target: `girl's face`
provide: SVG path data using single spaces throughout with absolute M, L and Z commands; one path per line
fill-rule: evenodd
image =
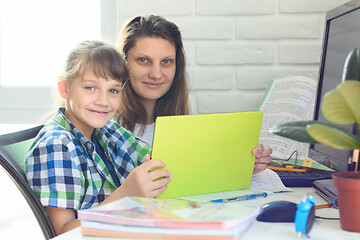
M 141 38 L 137 40 L 135 45 L 129 52 L 127 57 L 130 83 L 134 91 L 140 98 L 143 104 L 151 103 L 155 104 L 157 99 L 163 96 L 170 88 L 174 78 L 176 69 L 176 51 L 174 46 L 168 41 L 164 39 L 156 37 L 154 38 L 147 37 L 145 38 Z
M 96 77 L 92 69 L 88 67 L 83 77 L 75 78 L 71 83 L 67 83 L 63 80 L 59 82 L 59 91 L 61 96 L 65 99 L 67 99 L 65 115 L 76 127 L 81 133 L 89 139 L 91 139 L 91 134 L 95 128 L 102 128 L 116 113 L 119 107 L 120 101 L 120 97 L 121 83 L 115 79 L 105 79 L 101 77 Z

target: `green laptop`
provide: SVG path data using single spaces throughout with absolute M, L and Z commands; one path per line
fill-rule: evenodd
M 252 149 L 258 144 L 263 113 L 259 111 L 242 112 L 173 116 L 163 116 L 156 119 L 152 153 L 151 158 L 164 161 L 167 165 L 165 169 L 170 170 L 173 179 L 164 193 L 158 196 L 158 198 L 171 198 L 234 190 L 245 189 L 250 187 L 255 158 L 251 153 Z

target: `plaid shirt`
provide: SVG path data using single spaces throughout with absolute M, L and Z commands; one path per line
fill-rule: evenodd
M 59 109 L 58 113 L 55 116 L 39 133 L 34 142 L 26 158 L 26 170 L 28 182 L 31 187 L 37 195 L 44 206 L 77 210 L 90 208 L 99 204 L 115 190 L 116 186 L 104 162 L 96 152 L 94 144 L 77 130 L 73 124 L 67 119 L 63 113 L 63 109 Z M 95 129 L 94 136 L 99 142 L 108 158 L 114 166 L 117 176 L 122 185 L 131 171 L 137 166 L 144 162 L 144 156 L 150 152 L 150 147 L 140 140 L 134 137 L 133 134 L 116 123 L 109 121 L 102 129 Z

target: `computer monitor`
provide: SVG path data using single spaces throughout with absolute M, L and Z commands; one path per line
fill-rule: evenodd
M 314 119 L 323 122 L 328 122 L 322 114 L 320 107 L 324 94 L 330 90 L 334 89 L 337 85 L 341 83 L 343 69 L 346 58 L 348 54 L 351 50 L 360 46 L 360 0 L 354 0 L 340 6 L 326 13 L 325 31 L 324 33 L 321 63 L 319 73 L 318 89 L 315 108 Z M 350 170 L 348 165 L 351 160 L 352 154 L 353 151 L 335 149 L 319 144 L 310 145 L 309 153 L 309 157 L 337 171 L 345 171 Z M 353 132 L 357 129 L 354 124 L 342 126 Z

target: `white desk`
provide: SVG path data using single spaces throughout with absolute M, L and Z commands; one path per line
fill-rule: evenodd
M 295 231 L 294 223 L 267 223 L 255 221 L 241 239 L 244 240 L 282 240 L 297 239 L 297 235 Z M 341 229 L 339 220 L 328 220 L 316 219 L 310 234 L 311 240 L 326 240 L 330 239 L 343 240 L 343 239 L 350 240 L 354 239 L 360 240 L 360 233 L 356 233 L 344 231 Z M 314 192 L 312 188 L 293 188 L 295 192 L 279 193 L 269 196 L 266 198 L 260 198 L 253 200 L 247 201 L 247 203 L 257 204 L 260 206 L 271 201 L 286 200 L 297 202 L 303 198 L 308 193 L 312 194 L 318 204 L 324 204 L 326 202 Z M 82 236 L 79 227 L 73 230 L 54 238 L 54 240 L 63 240 L 67 239 L 78 240 L 108 240 L 113 238 L 99 238 Z M 316 210 L 316 215 L 324 217 L 339 217 L 339 213 L 337 209 L 331 208 L 327 208 L 325 209 L 320 209 Z

